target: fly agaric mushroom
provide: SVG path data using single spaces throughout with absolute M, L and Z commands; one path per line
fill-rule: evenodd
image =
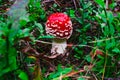
M 46 23 L 46 33 L 55 37 L 53 40 L 52 45 L 51 53 L 55 54 L 56 53 L 61 54 L 65 53 L 67 45 L 67 44 L 66 40 L 69 39 L 72 33 L 73 28 L 72 27 L 72 23 L 69 17 L 67 17 L 69 16 L 63 13 L 54 13 L 52 14 L 48 17 L 48 19 Z

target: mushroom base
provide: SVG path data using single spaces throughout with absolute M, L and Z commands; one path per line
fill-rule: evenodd
M 66 51 L 67 44 L 66 39 L 60 39 L 57 38 L 53 39 L 51 52 L 52 54 L 56 54 L 56 53 L 60 54 L 64 54 Z

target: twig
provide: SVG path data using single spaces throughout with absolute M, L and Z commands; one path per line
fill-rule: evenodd
M 94 43 L 101 42 L 113 39 L 114 38 L 119 38 L 119 36 L 114 36 L 116 37 L 106 38 L 108 39 L 97 40 L 89 42 L 87 43 Z M 73 45 L 69 44 L 67 45 L 69 46 L 78 47 L 76 46 L 86 47 L 84 46 L 89 47 L 95 49 L 97 48 L 92 46 L 86 45 L 80 45 L 82 44 L 75 45 L 71 44 Z M 40 40 L 35 40 L 35 42 L 37 42 L 47 44 L 53 44 L 50 42 L 48 42 Z
M 107 58 L 107 53 L 109 52 L 106 51 L 105 61 L 104 66 L 102 78 L 102 80 L 104 80 L 105 70 L 106 70 Z
M 42 3 L 42 4 L 54 1 L 55 0 L 44 0 Z
M 107 10 L 110 8 L 108 7 L 109 3 L 108 5 L 109 0 L 106 0 L 106 10 Z
M 55 0 L 54 1 L 60 8 L 61 5 Z
M 89 47 L 95 49 L 97 48 L 92 46 L 86 45 L 72 45 L 74 47 L 81 46 L 82 47 L 86 47 L 84 46 Z M 39 40 L 35 40 L 35 42 L 38 42 L 47 44 L 51 44 L 53 43 L 49 42 Z M 72 46 L 70 45 L 72 44 L 68 44 L 68 46 Z M 62 45 L 61 43 L 60 45 Z
M 77 11 L 77 7 L 76 2 L 77 1 L 73 0 L 74 6 L 75 4 L 75 8 Z
M 96 80 L 98 80 L 95 74 L 93 72 L 92 74 L 95 79 Z
M 114 36 L 116 37 L 106 38 L 108 39 L 97 40 L 89 42 L 87 43 L 94 43 L 101 42 L 113 39 L 114 38 L 119 38 L 119 36 Z

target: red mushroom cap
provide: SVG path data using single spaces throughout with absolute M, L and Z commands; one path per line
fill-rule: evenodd
M 71 36 L 72 32 L 72 23 L 70 19 L 66 14 L 62 13 L 55 13 L 51 14 L 48 18 L 48 19 L 46 23 L 46 33 L 56 37 L 57 38 L 67 39 Z

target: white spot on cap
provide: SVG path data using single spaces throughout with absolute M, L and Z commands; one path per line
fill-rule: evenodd
M 67 23 L 65 23 L 65 26 L 67 26 Z
M 54 33 L 54 30 L 49 31 L 52 33 Z
M 55 34 L 60 35 L 60 33 L 58 32 Z
M 47 24 L 48 28 L 50 25 L 51 24 Z
M 53 27 L 57 27 L 57 25 L 53 24 L 54 25 L 50 25 Z
M 68 25 L 65 27 L 68 28 L 70 26 Z
M 62 37 L 63 35 L 61 32 L 60 36 Z
M 62 22 L 59 22 L 59 24 L 62 24 Z
M 65 35 L 68 35 L 68 32 L 65 32 Z
M 63 30 L 66 31 L 70 31 L 67 29 Z

